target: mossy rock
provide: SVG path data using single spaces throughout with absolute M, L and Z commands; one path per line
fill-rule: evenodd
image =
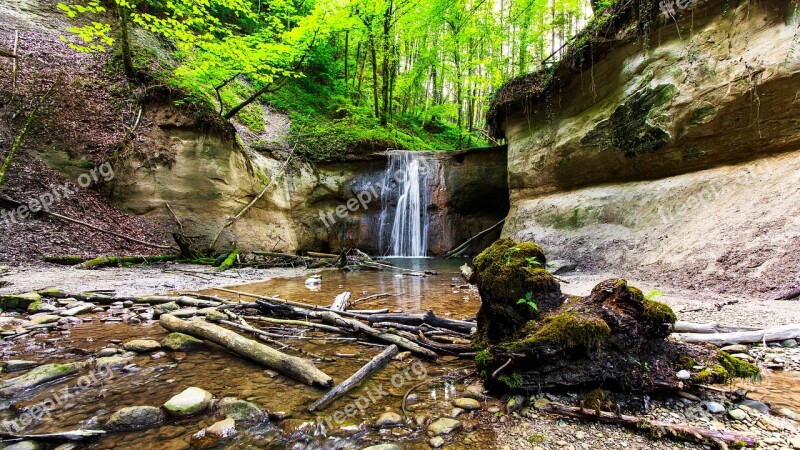
M 746 361 L 736 358 L 725 352 L 720 351 L 718 354 L 720 364 L 728 373 L 730 378 L 743 378 L 753 380 L 759 379 L 761 373 L 758 367 Z
M 715 365 L 706 368 L 693 375 L 691 379 L 695 384 L 706 384 L 725 383 L 730 380 L 730 374 L 725 368 L 720 365 Z
M 0 296 L 0 309 L 7 311 L 11 310 L 24 311 L 28 311 L 30 307 L 34 309 L 30 312 L 36 312 L 38 309 L 38 305 L 41 305 L 42 296 L 35 292 L 28 292 L 28 293 L 8 295 L 4 295 Z
M 528 242 L 517 243 L 509 239 L 500 239 L 476 257 L 473 263 L 476 271 L 478 288 L 481 296 L 482 302 L 478 317 L 478 331 L 474 340 L 475 347 L 480 349 L 502 341 L 514 335 L 531 320 L 557 308 L 563 301 L 558 281 L 545 269 L 546 258 L 541 248 L 534 243 Z
M 581 397 L 580 402 L 582 407 L 595 410 L 609 410 L 613 405 L 613 400 L 609 392 L 601 389 L 596 389 L 587 393 Z
M 163 339 L 160 344 L 164 348 L 174 351 L 186 352 L 197 348 L 203 345 L 203 341 L 192 336 L 181 333 L 173 332 Z
M 523 339 L 503 345 L 504 349 L 510 352 L 532 352 L 545 347 L 556 347 L 563 350 L 569 350 L 578 348 L 587 349 L 599 347 L 602 343 L 611 333 L 610 327 L 602 320 L 596 317 L 569 312 L 546 318 L 541 325 L 531 322 L 534 326 L 539 327 Z

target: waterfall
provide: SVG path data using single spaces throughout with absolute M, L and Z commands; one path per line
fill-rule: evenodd
M 427 210 L 430 203 L 430 191 L 427 180 L 432 171 L 431 160 L 426 153 L 406 151 L 391 151 L 387 153 L 388 159 L 387 168 L 383 178 L 382 203 L 382 210 L 380 218 L 380 246 L 383 253 L 390 256 L 411 257 L 426 257 L 428 250 L 428 225 L 429 221 Z

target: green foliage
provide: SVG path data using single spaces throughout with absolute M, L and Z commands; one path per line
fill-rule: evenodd
M 647 293 L 644 297 L 644 299 L 649 300 L 653 300 L 663 295 L 662 291 L 655 289 L 657 290 L 652 290 Z
M 611 329 L 604 321 L 598 318 L 571 313 L 563 313 L 546 318 L 543 325 L 520 341 L 513 341 L 503 345 L 508 352 L 527 351 L 532 351 L 542 346 L 560 347 L 565 350 L 582 347 L 589 349 L 597 347 L 611 334 Z
M 497 380 L 504 384 L 511 390 L 515 390 L 521 388 L 523 384 L 523 379 L 520 373 L 516 372 L 509 375 L 500 375 Z
M 742 378 L 749 379 L 752 381 L 760 381 L 761 373 L 758 367 L 748 362 L 734 357 L 725 352 L 720 352 L 718 353 L 720 364 L 727 372 L 731 378 Z
M 476 353 L 475 360 L 478 367 L 485 367 L 491 359 L 491 353 L 487 350 L 483 350 Z
M 538 312 L 538 306 L 532 298 L 533 294 L 530 290 L 529 292 L 526 293 L 525 297 L 518 300 L 517 304 L 525 304 L 531 308 L 534 311 Z

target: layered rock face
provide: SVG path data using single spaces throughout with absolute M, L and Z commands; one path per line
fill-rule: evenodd
M 188 117 L 163 111 L 152 115 L 158 130 L 152 137 L 153 147 L 162 147 L 164 158 L 149 152 L 146 158 L 128 160 L 123 173 L 118 174 L 112 196 L 116 204 L 125 210 L 157 220 L 169 227 L 174 220 L 164 204 L 169 204 L 183 223 L 187 235 L 200 237 L 199 241 L 210 240 L 224 225 L 227 220 L 241 210 L 275 177 L 265 196 L 223 233 L 220 243 L 223 247 L 233 243 L 243 250 L 272 250 L 292 252 L 300 250 L 335 251 L 347 248 L 358 248 L 377 255 L 383 250 L 380 223 L 383 208 L 381 197 L 387 163 L 386 154 L 377 154 L 346 162 L 307 164 L 294 160 L 283 169 L 286 155 L 276 155 L 234 145 L 232 140 L 198 126 Z M 431 203 L 428 207 L 430 253 L 440 255 L 505 217 L 508 210 L 505 148 L 429 153 L 434 171 L 428 176 L 427 187 L 431 193 Z M 491 243 L 496 235 L 476 244 L 478 251 Z
M 511 210 L 502 235 L 518 240 L 534 239 L 548 249 L 550 259 L 569 259 L 584 268 L 651 278 L 666 278 L 690 288 L 713 283 L 721 291 L 771 294 L 800 281 L 800 265 L 794 249 L 800 244 L 800 207 L 796 201 L 800 192 L 800 101 L 800 46 L 797 8 L 789 1 L 750 2 L 706 2 L 691 10 L 675 10 L 675 19 L 656 18 L 646 24 L 649 32 L 630 33 L 642 27 L 641 23 L 619 28 L 610 40 L 595 44 L 602 49 L 581 72 L 562 64 L 556 73 L 557 82 L 521 102 L 498 105 L 496 131 L 507 139 Z

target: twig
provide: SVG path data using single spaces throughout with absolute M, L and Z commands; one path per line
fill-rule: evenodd
M 182 224 L 173 210 L 169 204 L 170 203 L 165 203 L 166 207 L 173 217 L 177 225 L 178 225 L 179 231 L 181 235 L 185 235 L 184 229 Z
M 512 363 L 512 358 L 509 358 L 507 361 L 496 370 L 492 373 L 492 378 L 496 378 L 499 374 L 501 372 L 506 368 Z

